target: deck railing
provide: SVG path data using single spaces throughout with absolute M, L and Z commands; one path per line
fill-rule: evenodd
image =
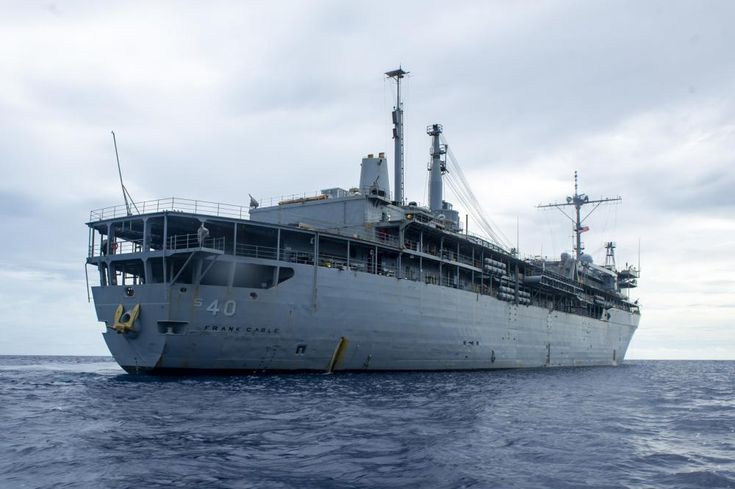
M 271 196 L 259 199 L 258 203 L 260 207 L 268 207 L 290 203 L 306 202 L 323 197 L 325 199 L 329 197 L 320 191 L 312 191 L 308 192 L 290 194 L 286 194 L 278 196 Z
M 240 256 L 276 260 L 278 255 L 278 248 L 247 244 L 240 244 L 238 243 L 235 249 L 235 255 Z
M 143 251 L 143 243 L 142 239 L 134 240 L 125 240 L 113 241 L 109 247 L 109 252 L 108 247 L 107 240 L 105 239 L 97 246 L 90 245 L 89 252 L 90 257 L 100 256 L 108 254 L 117 255 L 135 253 L 139 253 Z
M 222 217 L 227 217 L 244 219 L 249 216 L 249 208 L 245 206 L 198 200 L 187 199 L 176 197 L 165 198 L 132 203 L 128 207 L 121 205 L 112 206 L 90 211 L 90 222 L 121 217 L 155 213 L 165 211 L 173 211 L 194 213 Z
M 168 250 L 176 250 L 200 248 L 216 249 L 214 250 L 224 251 L 225 247 L 225 237 L 210 237 L 206 238 L 200 242 L 197 234 L 185 234 L 183 235 L 176 235 L 168 237 Z
M 379 242 L 387 244 L 391 246 L 398 247 L 400 244 L 398 237 L 392 235 L 383 230 L 377 229 L 375 232 L 375 240 Z

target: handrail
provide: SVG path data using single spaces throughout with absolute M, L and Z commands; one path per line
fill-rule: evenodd
M 278 259 L 278 248 L 238 243 L 235 249 L 235 256 L 241 256 L 274 260 Z
M 375 229 L 375 241 L 387 244 L 396 247 L 398 247 L 400 244 L 399 238 L 379 229 Z
M 302 192 L 302 193 L 285 194 L 278 196 L 271 196 L 259 199 L 258 201 L 259 207 L 268 207 L 292 203 L 298 203 L 302 201 L 306 202 L 310 199 L 318 198 L 324 196 L 325 199 L 330 197 L 321 190 L 320 189 L 319 191 Z M 349 191 L 347 191 L 347 195 L 351 195 Z
M 143 239 L 133 239 L 131 240 L 115 240 L 110 244 L 109 253 L 113 255 L 117 255 L 135 253 L 139 253 L 143 251 Z M 108 254 L 107 241 L 106 239 L 101 242 L 99 246 L 93 246 L 90 244 L 88 257 L 93 257 L 102 256 Z
M 169 237 L 168 240 L 167 246 L 169 250 L 176 250 L 198 248 L 202 248 L 215 249 L 223 252 L 225 248 L 225 237 L 219 237 L 218 238 L 212 237 L 206 238 L 200 242 L 199 238 L 197 234 L 186 234 L 184 235 L 174 235 Z
M 244 206 L 207 201 L 187 199 L 176 197 L 164 198 L 137 202 L 131 208 L 139 210 L 134 215 L 138 215 L 170 211 L 187 212 L 222 217 L 227 217 L 244 219 L 249 217 L 249 208 Z M 128 208 L 124 205 L 115 205 L 90 211 L 90 222 L 128 216 Z

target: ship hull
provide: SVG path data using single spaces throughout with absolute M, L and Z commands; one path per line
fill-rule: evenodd
M 293 278 L 269 289 L 157 284 L 92 288 L 98 319 L 108 324 L 103 336 L 113 356 L 126 371 L 136 373 L 274 372 L 333 371 L 462 370 L 617 365 L 622 362 L 641 316 L 616 309 L 609 309 L 610 318 L 598 319 L 532 306 L 519 305 L 462 290 L 372 274 L 289 263 L 296 270 Z M 140 314 L 130 331 L 121 334 L 113 328 L 115 310 L 120 303 L 127 311 L 140 304 Z

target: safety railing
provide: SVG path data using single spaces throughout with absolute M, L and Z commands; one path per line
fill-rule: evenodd
M 442 250 L 442 258 L 449 261 L 457 261 L 457 254 L 455 251 L 447 249 L 443 249 L 445 250 Z
M 464 235 L 467 240 L 493 250 L 501 254 L 506 254 L 509 252 L 497 244 L 493 243 L 482 237 L 478 235 L 471 233 L 465 233 Z
M 479 268 L 481 264 L 479 257 L 472 257 L 471 255 L 467 255 L 448 249 L 444 249 L 442 255 L 443 260 L 454 261 Z M 435 256 L 439 256 L 439 249 L 434 244 L 430 244 L 422 250 L 421 243 L 417 241 L 408 239 L 404 239 L 404 248 L 420 252 L 424 252 Z
M 131 241 L 124 240 L 113 243 L 113 247 L 117 244 L 115 253 L 119 254 L 138 253 L 142 251 L 142 239 L 140 240 L 129 240 Z
M 235 255 L 240 256 L 258 258 L 275 260 L 278 259 L 278 249 L 273 247 L 269 247 L 247 244 L 239 244 L 239 242 L 235 248 Z
M 277 196 L 273 196 L 262 198 L 257 201 L 260 207 L 267 207 L 292 203 L 300 203 L 329 198 L 329 196 L 319 191 L 313 191 L 311 192 L 288 194 Z
M 427 274 L 423 276 L 423 280 L 426 284 L 437 285 L 439 282 L 439 277 L 435 275 Z
M 200 248 L 216 249 L 214 250 L 224 251 L 225 247 L 225 237 L 209 237 L 200 241 L 197 234 L 185 234 L 183 235 L 176 235 L 168 237 L 167 246 L 168 250 L 176 250 Z
M 313 264 L 314 260 L 314 253 L 312 252 L 291 250 L 289 249 L 281 249 L 281 260 L 295 263 L 308 264 Z
M 398 247 L 400 243 L 398 237 L 392 235 L 382 230 L 379 229 L 375 231 L 375 240 L 381 243 L 384 243 L 393 246 Z
M 132 203 L 128 206 L 124 205 L 117 205 L 90 211 L 90 222 L 122 217 L 154 213 L 165 211 L 176 211 L 222 217 L 227 217 L 244 219 L 249 216 L 249 208 L 245 206 L 198 200 L 187 199 L 175 197 L 165 198 Z
M 108 241 L 105 239 L 97 246 L 90 246 L 89 251 L 89 256 L 94 257 L 108 255 L 118 255 L 134 253 L 139 253 L 143 251 L 143 246 L 142 239 L 138 240 L 118 240 L 114 241 L 108 245 Z
M 281 195 L 279 196 L 273 196 L 257 199 L 258 207 L 269 207 L 279 205 L 298 204 L 333 198 L 339 198 L 357 195 L 361 193 L 356 189 L 347 190 L 339 188 L 333 188 L 316 191 Z M 390 191 L 384 196 L 389 199 L 391 198 Z
M 347 261 L 346 257 L 342 256 L 330 255 L 332 254 L 319 253 L 319 265 L 329 268 L 347 268 Z M 371 271 L 369 270 L 362 270 L 365 271 Z
M 452 277 L 441 277 L 440 284 L 441 285 L 446 287 L 457 288 L 457 282 L 456 278 Z
M 408 239 L 404 239 L 404 248 L 406 248 L 415 251 L 421 251 L 421 246 L 420 242 Z
M 349 260 L 344 256 L 334 255 L 326 253 L 320 253 L 318 261 L 319 266 L 330 268 L 350 269 L 354 271 L 358 271 L 388 275 L 395 274 L 395 270 L 387 267 L 375 267 L 370 261 L 351 258 Z M 247 244 L 238 244 L 235 248 L 235 255 L 241 256 L 265 259 L 277 260 L 279 251 L 278 248 Z M 314 253 L 311 251 L 300 251 L 287 248 L 280 249 L 280 260 L 288 262 L 306 264 L 314 264 Z
M 460 262 L 461 263 L 479 268 L 481 265 L 480 260 L 478 259 L 473 258 L 472 256 L 459 253 L 459 254 L 456 255 L 456 261 Z

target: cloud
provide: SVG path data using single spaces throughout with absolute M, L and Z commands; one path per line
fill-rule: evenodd
M 0 288 L 5 326 L 19 330 L 1 341 L 0 353 L 28 352 L 58 335 L 59 311 L 63 312 L 64 339 L 55 350 L 60 353 L 100 353 L 105 351 L 84 293 L 82 270 L 89 210 L 121 201 L 110 131 L 115 129 L 127 187 L 136 199 L 178 196 L 243 204 L 249 192 L 260 198 L 356 184 L 362 155 L 391 150 L 390 117 L 394 93 L 382 73 L 402 63 L 412 74 L 406 81 L 406 190 L 410 199 L 424 201 L 429 140 L 423 128 L 438 121 L 486 210 L 512 242 L 518 218 L 522 252 L 552 256 L 570 248 L 569 225 L 560 213 L 536 211 L 535 204 L 563 199 L 572 192 L 572 174 L 579 169 L 581 189 L 592 197 L 623 195 L 623 205 L 600 208 L 591 217 L 586 250 L 602 261 L 605 241 L 617 240 L 619 263 L 636 262 L 640 237 L 644 274 L 638 291 L 645 313 L 630 354 L 688 356 L 687 350 L 735 358 L 730 332 L 731 276 L 735 270 L 733 209 L 735 110 L 730 92 L 735 76 L 731 52 L 735 35 L 728 22 L 735 12 L 732 2 L 466 2 L 461 3 L 327 2 L 176 4 L 23 3 L 4 9 L 0 29 L 0 224 L 14 235 L 4 243 Z M 708 338 L 697 336 L 706 326 Z

